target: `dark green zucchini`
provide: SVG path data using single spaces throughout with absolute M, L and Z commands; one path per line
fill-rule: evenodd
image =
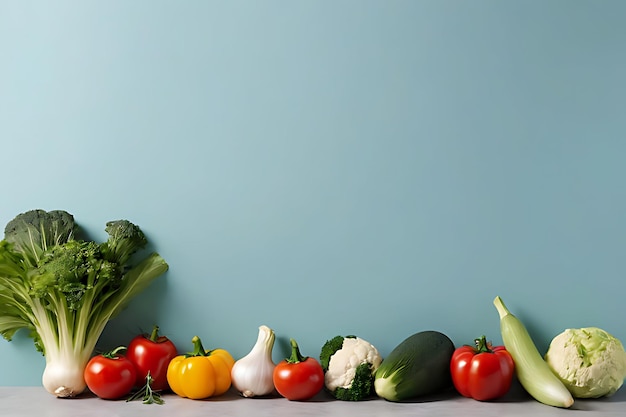
M 421 396 L 439 393 L 452 386 L 450 371 L 450 361 L 455 348 L 453 342 L 441 332 L 429 330 L 416 333 L 406 339 L 393 349 L 389 355 L 384 359 L 375 374 L 375 380 L 374 384 L 376 393 L 380 397 L 390 401 L 404 401 Z

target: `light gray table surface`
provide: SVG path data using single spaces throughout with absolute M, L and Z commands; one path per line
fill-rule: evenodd
M 116 417 L 120 416 L 181 417 L 209 416 L 224 417 L 234 416 L 249 417 L 290 417 L 305 416 L 346 417 L 357 416 L 361 417 L 446 416 L 478 416 L 482 417 L 501 416 L 547 417 L 558 416 L 626 416 L 626 387 L 619 391 L 613 397 L 591 400 L 577 400 L 571 409 L 563 409 L 547 406 L 531 399 L 519 385 L 514 385 L 509 393 L 501 399 L 491 402 L 481 402 L 461 397 L 453 391 L 437 397 L 426 398 L 406 403 L 393 403 L 378 398 L 359 402 L 347 402 L 336 400 L 323 392 L 310 401 L 294 402 L 279 397 L 261 398 L 243 398 L 232 390 L 222 396 L 204 400 L 193 400 L 181 398 L 171 393 L 164 393 L 164 405 L 147 405 L 140 402 L 112 401 L 102 400 L 87 394 L 71 399 L 56 398 L 40 387 L 0 387 L 0 416 L 53 417 Z

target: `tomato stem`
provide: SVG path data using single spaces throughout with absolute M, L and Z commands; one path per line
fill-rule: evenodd
M 109 359 L 116 359 L 119 352 L 120 352 L 127 349 L 126 348 L 125 346 L 118 346 L 118 347 L 108 352 L 102 353 L 102 356 Z
M 159 327 L 158 325 L 154 325 L 152 332 L 149 338 L 150 341 L 156 343 L 158 342 L 159 337 L 158 333 L 159 331 Z
M 309 357 L 304 357 L 302 356 L 297 343 L 293 338 L 292 339 L 291 337 L 290 342 L 292 349 L 291 356 L 287 359 L 286 360 L 287 363 L 293 364 L 302 362 L 306 361 Z
M 486 337 L 487 336 L 483 335 L 479 338 L 475 339 L 475 345 L 476 353 L 493 353 L 492 349 L 490 348 L 492 347 L 490 342 L 487 342 Z

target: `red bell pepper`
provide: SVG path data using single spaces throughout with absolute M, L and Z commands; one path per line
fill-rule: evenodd
M 486 341 L 486 336 L 475 340 L 475 347 L 467 345 L 460 347 L 455 350 L 451 359 L 450 367 L 452 379 L 455 388 L 461 395 L 481 401 L 489 401 L 500 397 L 506 394 L 510 388 L 515 369 L 514 362 L 509 352 L 502 346 L 494 347 Z
M 169 387 L 167 380 L 167 369 L 170 361 L 177 356 L 177 349 L 173 342 L 165 336 L 158 336 L 159 327 L 155 325 L 150 335 L 139 335 L 132 339 L 128 346 L 126 357 L 134 364 L 137 371 L 135 387 L 141 387 L 145 385 L 148 372 L 152 379 L 152 383 L 151 387 L 156 391 L 167 390 Z

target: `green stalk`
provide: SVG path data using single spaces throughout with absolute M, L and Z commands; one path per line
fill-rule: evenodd
M 493 353 L 493 350 L 491 349 L 491 345 L 486 339 L 486 337 L 487 336 L 483 335 L 479 338 L 475 339 L 475 349 L 476 353 Z
M 292 347 L 291 355 L 287 360 L 286 358 L 286 362 L 290 364 L 294 364 L 306 361 L 309 357 L 303 357 L 300 352 L 299 347 L 295 340 L 292 337 L 290 340 L 291 349 Z
M 200 338 L 201 337 L 195 336 L 192 339 L 193 347 L 193 351 L 186 354 L 185 353 L 185 357 L 193 357 L 206 356 L 210 356 L 210 352 L 205 351 Z
M 159 339 L 159 327 L 158 325 L 154 325 L 153 329 L 150 335 L 149 340 L 152 342 L 157 343 Z
M 110 359 L 115 359 L 117 358 L 119 353 L 127 349 L 125 346 L 119 346 L 114 349 L 110 351 L 103 353 L 102 354 L 103 357 Z

